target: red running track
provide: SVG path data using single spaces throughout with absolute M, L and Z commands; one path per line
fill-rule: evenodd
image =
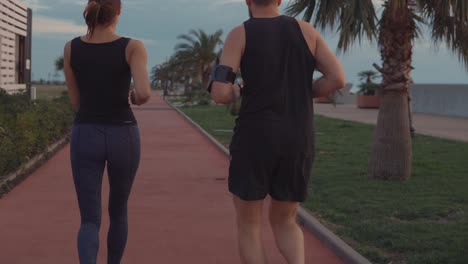
M 200 133 L 160 98 L 155 93 L 149 104 L 135 111 L 142 134 L 142 160 L 129 204 L 129 238 L 123 264 L 153 264 L 157 263 L 172 264 L 235 264 L 240 263 L 237 252 L 235 218 L 231 195 L 227 191 L 227 178 L 228 159 Z M 21 184 L 0 201 L 0 263 L 9 264 L 62 264 L 77 263 L 76 236 L 79 225 L 79 215 L 71 173 L 69 157 L 69 146 L 66 146 Z M 332 252 L 325 247 L 311 234 L 306 232 L 306 263 L 328 264 L 343 263 Z M 286 263 L 277 250 L 270 228 L 265 220 L 265 246 L 271 264 Z M 103 223 L 101 231 L 101 246 L 98 263 L 105 263 L 106 249 L 105 236 L 108 228 L 107 207 L 107 180 L 105 180 L 103 196 Z

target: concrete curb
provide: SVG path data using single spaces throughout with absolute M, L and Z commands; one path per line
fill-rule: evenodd
M 340 238 L 328 229 L 322 224 L 305 209 L 301 206 L 298 210 L 298 223 L 306 228 L 310 232 L 314 234 L 320 241 L 337 255 L 345 264 L 372 264 L 371 262 L 361 255 L 348 245 Z M 229 156 L 229 150 L 221 144 L 212 136 L 194 121 L 179 109 L 171 104 L 170 102 L 166 101 L 172 108 L 188 121 L 191 125 L 197 129 L 213 144 L 225 155 Z
M 0 179 L 0 198 L 5 195 L 9 192 L 16 186 L 29 176 L 32 172 L 42 165 L 50 156 L 60 149 L 68 142 L 69 138 L 68 134 L 62 138 L 48 147 L 43 153 L 37 155 L 24 164 L 16 171 L 6 175 Z
M 318 220 L 310 213 L 304 208 L 300 207 L 298 210 L 298 220 L 299 224 L 303 225 L 306 229 L 312 233 L 323 243 L 330 249 L 339 257 L 346 263 L 353 264 L 371 264 L 371 262 L 357 252 L 347 244 L 340 238 L 328 229 Z

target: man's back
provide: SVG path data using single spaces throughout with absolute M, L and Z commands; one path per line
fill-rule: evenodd
M 246 0 L 251 19 L 231 31 L 226 39 L 219 65 L 213 70 L 212 81 L 209 87 L 212 97 L 216 103 L 229 104 L 242 93 L 242 104 L 239 117 L 236 122 L 230 150 L 231 158 L 229 170 L 229 190 L 233 194 L 237 217 L 240 255 L 244 263 L 267 263 L 261 239 L 261 222 L 264 200 L 268 194 L 272 197 L 270 205 L 270 221 L 278 247 L 288 263 L 305 263 L 303 234 L 295 221 L 298 204 L 306 200 L 314 156 L 313 97 L 327 96 L 344 86 L 345 80 L 344 72 L 338 60 L 320 35 L 310 24 L 280 15 L 279 8 L 283 0 Z M 238 72 L 240 67 L 245 86 L 233 85 L 232 76 Z M 313 83 L 313 74 L 316 69 L 324 75 Z
M 275 135 L 269 145 L 282 145 L 277 149 L 282 152 L 310 152 L 313 146 L 313 100 L 312 81 L 316 63 L 297 21 L 293 18 L 284 16 L 269 18 L 252 18 L 244 23 L 245 33 L 245 47 L 241 62 L 241 70 L 245 85 L 243 89 L 242 106 L 240 111 L 238 125 L 242 126 L 249 120 L 263 121 L 267 122 L 272 121 L 277 123 L 278 127 L 275 131 Z M 277 142 L 277 138 L 281 138 L 281 142 Z

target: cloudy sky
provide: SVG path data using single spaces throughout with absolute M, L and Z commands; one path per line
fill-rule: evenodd
M 172 54 L 174 45 L 178 42 L 177 36 L 190 30 L 199 28 L 211 33 L 221 28 L 226 32 L 246 19 L 248 15 L 244 0 L 123 0 L 123 11 L 118 29 L 119 34 L 143 40 L 148 50 L 150 67 L 162 62 Z M 78 35 L 84 34 L 86 30 L 82 17 L 82 12 L 88 0 L 21 0 L 30 6 L 33 10 L 33 79 L 53 77 L 55 73 L 53 63 L 54 59 L 62 54 L 65 42 Z M 413 77 L 416 83 L 468 83 L 468 73 L 458 61 L 456 56 L 452 55 L 445 47 L 434 47 L 427 36 L 423 39 L 417 41 L 415 48 Z M 357 46 L 346 54 L 339 56 L 344 65 L 348 78 L 352 82 L 356 82 L 356 74 L 362 70 L 371 69 L 374 62 L 381 63 L 376 43 L 362 43 L 361 47 Z M 334 33 L 324 33 L 326 40 L 334 49 L 337 43 L 337 39 Z M 376 4 L 382 1 L 376 0 Z

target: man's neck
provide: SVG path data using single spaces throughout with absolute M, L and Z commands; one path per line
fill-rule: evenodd
M 251 11 L 254 18 L 267 18 L 276 17 L 280 15 L 279 9 L 278 6 L 274 5 L 267 6 L 267 7 L 251 5 Z

